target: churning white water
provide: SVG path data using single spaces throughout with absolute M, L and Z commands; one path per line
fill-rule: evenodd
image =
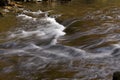
M 30 11 L 26 10 L 24 10 L 23 13 L 19 14 L 17 17 L 21 24 L 19 27 L 14 30 L 10 32 L 7 39 L 11 41 L 2 44 L 3 47 L 9 48 L 8 49 L 4 51 L 3 49 L 0 50 L 2 51 L 6 54 L 13 53 L 19 54 L 23 53 L 27 54 L 26 53 L 31 55 L 31 49 L 32 50 L 37 53 L 38 53 L 39 51 L 44 53 L 39 54 L 39 56 L 43 55 L 47 58 L 51 57 L 53 60 L 56 56 L 56 60 L 59 57 L 67 57 L 71 58 L 76 57 L 91 58 L 96 58 L 111 57 L 111 51 L 105 49 L 105 52 L 102 48 L 103 52 L 101 53 L 102 52 L 94 54 L 93 54 L 90 52 L 85 51 L 81 49 L 73 48 L 75 47 L 65 46 L 57 44 L 57 39 L 66 34 L 64 31 L 65 29 L 65 27 L 57 22 L 56 22 L 55 18 L 51 17 L 48 16 L 49 11 L 45 12 L 43 12 L 39 10 L 35 12 Z M 97 34 L 101 34 L 98 30 L 102 29 L 96 28 L 91 31 L 90 29 L 89 32 L 77 33 L 77 35 L 71 35 L 71 40 L 77 37 L 78 33 L 79 35 L 78 37 L 90 34 L 93 34 L 97 32 Z M 107 32 L 111 30 L 114 30 L 108 28 Z M 32 55 L 36 56 L 36 54 L 32 54 Z M 52 56 L 51 55 L 55 55 L 54 56 L 50 57 Z M 81 20 L 76 20 L 79 21 Z M 48 57 L 49 54 L 50 56 Z M 71 22 L 70 24 L 72 24 Z M 45 54 L 46 52 L 46 56 Z M 52 48 L 54 49 L 51 49 Z
M 76 47 L 66 46 L 59 43 L 58 41 L 62 36 L 66 37 L 64 39 L 74 40 L 75 39 L 80 37 L 85 36 L 96 34 L 100 35 L 101 34 L 106 34 L 118 29 L 119 25 L 115 26 L 114 24 L 110 23 L 102 24 L 104 25 L 101 25 L 106 27 L 101 27 L 99 26 L 95 28 L 88 30 L 84 32 L 77 32 L 74 34 L 69 35 L 65 36 L 66 35 L 65 31 L 66 27 L 56 21 L 57 20 L 53 17 L 48 16 L 49 11 L 45 12 L 43 12 L 39 10 L 35 12 L 24 10 L 21 14 L 17 15 L 18 22 L 21 24 L 14 30 L 9 31 L 7 37 L 5 38 L 7 42 L 0 44 L 0 55 L 4 56 L 3 58 L 6 60 L 12 57 L 14 60 L 14 56 L 17 56 L 19 60 L 18 59 L 18 64 L 14 66 L 14 65 L 8 67 L 2 70 L 3 74 L 4 73 L 15 71 L 14 68 L 16 67 L 20 67 L 16 70 L 20 70 L 19 71 L 18 77 L 22 77 L 27 79 L 28 80 L 36 80 L 34 75 L 33 77 L 32 73 L 33 74 L 39 73 L 40 75 L 44 74 L 46 74 L 39 79 L 44 80 L 50 79 L 50 76 L 47 75 L 49 75 L 54 76 L 49 73 L 47 73 L 51 70 L 56 71 L 56 66 L 57 68 L 59 73 L 70 72 L 71 74 L 75 74 L 70 78 L 56 78 L 56 80 L 79 80 L 80 76 L 87 76 L 81 79 L 82 80 L 89 80 L 98 77 L 102 80 L 106 80 L 107 76 L 109 76 L 114 71 L 118 70 L 120 67 L 118 64 L 120 60 L 116 60 L 115 56 L 119 57 L 120 47 L 119 43 L 108 46 L 110 47 L 105 47 L 99 48 L 94 52 L 88 50 L 88 48 L 94 47 L 111 40 L 118 40 L 119 35 L 108 35 L 103 39 L 102 39 L 98 42 L 89 46 L 84 49 L 81 49 L 85 46 L 80 47 Z M 74 23 L 82 20 L 76 20 L 71 23 L 67 25 L 67 28 Z M 88 17 L 86 16 L 85 16 L 84 19 L 90 19 L 85 17 Z M 116 67 L 113 65 L 115 63 Z M 66 24 L 65 21 L 64 24 Z
M 34 24 L 30 27 L 28 26 L 31 24 L 29 24 L 25 26 L 29 27 L 29 29 L 27 30 L 22 29 L 24 30 L 21 29 L 18 33 L 17 31 L 10 33 L 12 34 L 8 37 L 11 38 L 19 38 L 17 39 L 21 38 L 25 38 L 34 36 L 34 37 L 38 39 L 42 39 L 46 40 L 51 38 L 53 39 L 52 43 L 55 44 L 57 43 L 57 40 L 55 40 L 61 36 L 65 35 L 65 32 L 62 31 L 66 28 L 65 27 L 56 22 L 55 18 L 48 17 L 44 16 L 43 17 L 38 19 L 36 18 L 34 18 L 30 16 L 23 14 L 21 14 L 16 17 L 21 18 L 22 18 L 23 21 L 27 21 L 27 23 L 31 22 L 35 22 L 37 24 Z M 34 15 L 39 16 L 43 14 L 46 15 L 47 13 L 39 11 L 37 12 L 26 12 L 28 13 L 32 13 Z M 31 29 L 35 27 L 35 30 L 31 30 Z

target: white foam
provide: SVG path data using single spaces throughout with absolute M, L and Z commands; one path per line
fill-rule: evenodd
M 51 25 L 53 26 L 49 25 L 48 24 L 49 28 L 44 28 L 44 30 L 41 30 L 41 26 L 38 30 L 32 31 L 27 31 L 23 30 L 19 33 L 17 34 L 13 33 L 8 37 L 13 38 L 17 37 L 21 38 L 30 37 L 28 36 L 36 35 L 37 37 L 41 37 L 45 38 L 45 36 L 51 36 L 51 37 L 55 36 L 55 38 L 57 38 L 66 34 L 65 33 L 64 31 L 63 33 L 64 27 L 58 24 L 56 25 Z M 58 27 L 53 27 L 56 26 Z
M 112 45 L 116 48 L 120 48 L 120 44 L 114 44 Z
M 35 35 L 38 37 L 44 36 L 46 34 L 43 32 L 38 30 L 34 31 L 25 31 L 23 30 L 19 33 L 13 33 L 8 37 L 11 38 L 17 38 L 15 37 L 20 38 L 25 38 L 30 36 Z
M 97 53 L 95 54 L 89 53 L 85 56 L 83 57 L 86 58 L 90 58 L 91 59 L 98 58 L 111 57 L 111 53 Z
M 32 43 L 26 47 L 23 48 L 23 50 L 35 49 L 42 49 L 40 47 Z
M 27 53 L 28 53 L 21 49 L 11 49 L 11 50 L 6 50 L 4 54 L 19 54 L 19 55 L 23 55 L 21 53 L 24 53 L 24 52 Z M 20 53 L 20 54 L 19 54 Z
M 13 32 L 12 33 L 9 37 L 10 38 L 17 38 L 17 39 L 21 38 L 25 38 L 34 36 L 35 38 L 44 39 L 48 39 L 52 38 L 54 39 L 50 41 L 53 41 L 49 44 L 55 44 L 57 43 L 57 39 L 61 36 L 65 35 L 64 28 L 65 30 L 65 27 L 57 22 L 56 22 L 55 18 L 47 17 L 46 16 L 41 18 L 34 18 L 25 14 L 21 14 L 16 17 L 21 18 L 22 18 L 24 22 L 24 20 L 28 20 L 31 21 L 27 23 L 30 24 L 27 26 L 30 26 L 33 24 L 30 23 L 34 21 L 35 22 L 37 23 L 33 25 L 33 27 L 36 26 L 37 26 L 36 29 L 31 30 L 33 29 L 29 30 L 31 31 L 27 30 L 29 31 L 22 29 L 19 33 Z M 47 15 L 48 12 L 44 12 L 40 11 L 40 10 L 36 12 L 33 12 L 25 10 L 24 9 L 23 13 L 32 13 L 34 15 L 38 15 L 42 13 L 45 13 Z M 30 27 L 28 27 L 30 28 L 32 27 Z
M 44 13 L 40 10 L 39 10 L 35 12 L 30 11 L 26 10 L 24 10 L 23 13 L 30 13 L 34 15 L 38 15 L 42 13 Z
M 16 17 L 20 17 L 25 20 L 26 19 L 30 20 L 28 19 L 34 19 L 30 16 L 28 16 L 24 14 L 20 14 Z

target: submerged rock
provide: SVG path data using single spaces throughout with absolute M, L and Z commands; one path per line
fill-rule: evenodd
M 118 71 L 116 72 L 114 72 L 113 75 L 113 80 L 120 80 L 120 72 Z
M 0 17 L 3 17 L 3 15 L 0 11 Z

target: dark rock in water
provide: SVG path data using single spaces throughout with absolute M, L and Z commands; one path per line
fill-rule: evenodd
M 114 72 L 113 75 L 113 80 L 120 80 L 120 72 L 118 71 L 116 72 Z
M 68 27 L 74 23 L 78 21 L 80 21 L 80 19 L 78 18 L 71 18 L 69 19 L 68 19 L 62 22 L 61 24 L 67 27 Z
M 116 48 L 111 54 L 115 57 L 119 56 L 120 54 L 120 48 Z
M 63 4 L 66 3 L 70 2 L 72 0 L 58 0 L 59 2 Z
M 4 6 L 8 5 L 8 0 L 0 0 L 0 6 Z
M 0 11 L 0 17 L 3 17 L 3 15 Z

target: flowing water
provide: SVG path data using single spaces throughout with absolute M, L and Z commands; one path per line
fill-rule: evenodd
M 0 32 L 1 30 L 0 37 L 0 80 L 112 80 L 112 76 L 114 71 L 119 71 L 120 67 L 120 21 L 119 23 L 120 17 L 120 5 L 119 0 L 84 0 L 60 1 L 56 2 L 48 3 L 41 3 L 35 4 L 29 3 L 26 5 L 28 9 L 22 9 L 22 12 L 16 15 L 16 18 L 12 16 L 6 16 L 9 18 L 5 18 L 5 23 L 3 18 L 0 18 Z M 9 27 L 8 24 L 12 24 Z

